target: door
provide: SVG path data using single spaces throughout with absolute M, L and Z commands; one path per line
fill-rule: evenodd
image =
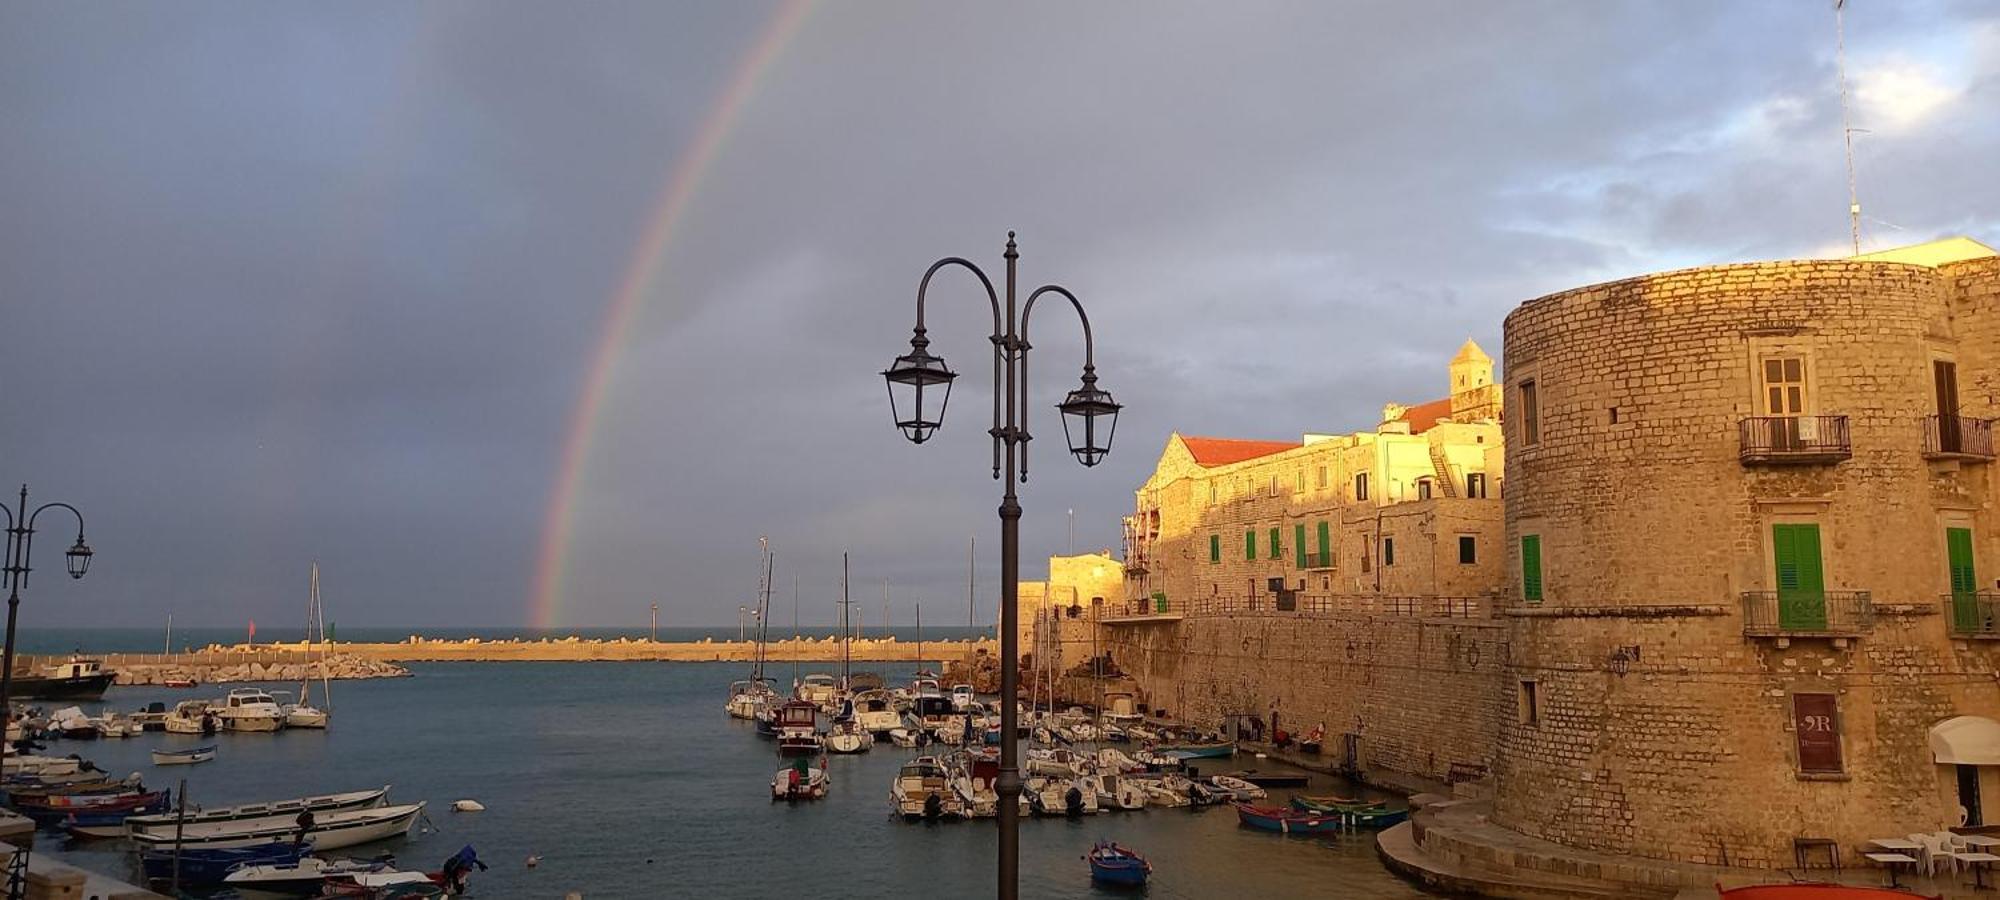
M 1938 423 L 1939 451 L 1947 453 L 1962 452 L 1962 430 L 1958 415 L 1959 407 L 1956 389 L 1955 362 L 1935 359 L 1934 364 L 1934 381 L 1936 392 Z
M 1952 599 L 1953 630 L 1962 633 L 1978 632 L 1982 624 L 1982 617 L 1977 602 L 1977 580 L 1974 566 L 1972 532 L 1967 528 L 1946 528 L 1950 590 Z
M 1776 565 L 1779 628 L 1789 631 L 1825 631 L 1828 625 L 1820 550 L 1819 529 L 1816 524 L 1777 524 L 1772 527 Z
M 1978 770 L 1977 766 L 1960 764 L 1956 766 L 1959 803 L 1966 811 L 1965 827 L 1983 825 L 1981 809 Z

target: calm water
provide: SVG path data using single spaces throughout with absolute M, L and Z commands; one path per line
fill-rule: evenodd
M 646 627 L 616 628 L 345 628 L 329 622 L 329 631 L 338 641 L 396 643 L 412 635 L 441 640 L 455 640 L 476 637 L 486 640 L 543 640 L 574 636 L 586 639 L 614 640 L 618 638 L 643 639 L 650 633 Z M 62 654 L 77 650 L 99 653 L 158 653 L 164 649 L 167 636 L 163 623 L 159 629 L 127 628 L 21 629 L 16 651 L 28 654 Z M 231 645 L 246 641 L 247 628 L 179 627 L 173 631 L 174 650 L 199 648 L 212 643 Z M 900 641 L 965 639 L 993 636 L 992 627 L 936 626 L 927 623 L 920 633 L 911 625 L 897 625 L 889 630 Z M 660 627 L 657 633 L 662 642 L 694 642 L 706 638 L 719 641 L 737 639 L 736 627 Z M 769 632 L 773 641 L 798 635 L 816 638 L 839 636 L 838 626 L 805 626 L 797 629 L 774 623 Z M 294 623 L 289 626 L 259 626 L 255 635 L 259 642 L 291 642 L 303 640 L 303 629 Z M 856 632 L 857 638 L 878 638 L 884 631 L 872 621 Z
M 149 748 L 197 746 L 203 739 L 154 732 L 129 740 L 50 743 L 51 754 L 81 753 L 112 773 L 143 772 L 150 783 L 169 787 L 186 775 L 192 801 L 215 805 L 393 784 L 392 802 L 428 801 L 437 832 L 382 846 L 410 867 L 434 868 L 462 844 L 472 843 L 492 868 L 474 880 L 474 895 L 491 898 L 583 896 L 753 898 L 784 896 L 991 897 L 995 848 L 992 822 L 909 825 L 888 815 L 888 783 L 908 752 L 884 744 L 866 755 L 831 758 L 832 794 L 819 804 L 771 805 L 767 785 L 781 762 L 746 722 L 730 719 L 721 710 L 728 683 L 748 672 L 734 663 L 619 663 L 447 663 L 414 665 L 415 678 L 336 683 L 333 729 L 214 737 L 220 758 L 198 766 L 153 767 Z M 1080 856 L 1092 840 L 1108 837 L 1138 848 L 1156 862 L 1151 897 L 1215 898 L 1236 895 L 1404 898 L 1425 896 L 1381 869 L 1367 834 L 1339 839 L 1286 837 L 1243 829 L 1227 807 L 1200 811 L 1161 809 L 1105 814 L 1079 821 L 1024 820 L 1021 835 L 1023 896 L 1060 898 L 1110 896 L 1091 887 Z M 60 847 L 60 839 L 45 834 L 40 847 L 105 873 L 127 873 L 128 857 L 114 841 Z M 190 691 L 114 687 L 106 702 L 121 709 L 193 696 Z M 457 798 L 478 798 L 488 811 L 453 814 L 448 805 Z M 906 681 L 909 672 L 891 667 L 883 674 Z M 1334 787 L 1317 777 L 1313 792 Z

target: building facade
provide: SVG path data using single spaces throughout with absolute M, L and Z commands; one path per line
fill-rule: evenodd
M 1873 837 L 2000 821 L 2000 623 L 1994 615 L 2000 555 L 1991 421 L 2000 413 L 2000 258 L 1969 240 L 1862 258 L 1717 266 L 1651 275 L 1548 295 L 1522 304 L 1505 321 L 1507 626 L 1508 666 L 1495 698 L 1502 710 L 1494 764 L 1494 821 L 1522 833 L 1585 849 L 1681 861 L 1760 866 L 1790 865 L 1794 838 L 1826 837 L 1852 848 Z

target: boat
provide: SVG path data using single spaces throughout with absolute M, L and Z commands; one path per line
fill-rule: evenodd
M 318 851 L 334 849 L 405 835 L 414 827 L 425 806 L 420 803 L 377 807 L 314 814 L 311 826 L 303 829 L 293 816 L 283 816 L 210 822 L 175 829 L 134 831 L 129 838 L 143 849 L 171 848 L 178 841 L 183 847 L 220 848 L 251 846 L 289 838 L 303 838 L 313 842 Z
M 896 812 L 906 820 L 956 818 L 963 815 L 963 803 L 950 787 L 950 775 L 940 760 L 931 756 L 920 756 L 902 766 L 891 788 L 892 803 Z
M 1796 883 L 1756 885 L 1724 889 L 1717 885 L 1720 900 L 1892 900 L 1897 897 L 1906 900 L 1941 900 L 1940 896 L 1926 895 L 1890 888 L 1806 882 Z
M 774 723 L 777 730 L 778 752 L 782 755 L 812 755 L 820 753 L 824 747 L 824 740 L 817 727 L 817 708 L 813 703 L 803 700 L 792 700 L 777 708 Z
M 832 675 L 818 673 L 806 675 L 795 689 L 795 698 L 818 706 L 823 706 L 832 702 L 838 693 L 838 684 Z
M 873 735 L 853 718 L 850 707 L 845 720 L 837 719 L 824 739 L 826 749 L 833 753 L 849 754 L 865 752 L 872 748 L 874 741 Z
M 167 750 L 155 749 L 150 752 L 154 765 L 174 765 L 195 764 L 215 759 L 217 748 L 213 745 L 182 750 Z
M 313 889 L 329 881 L 354 881 L 356 876 L 377 874 L 394 871 L 394 858 L 386 854 L 369 860 L 340 859 L 327 860 L 312 856 L 306 856 L 291 862 L 246 865 L 229 872 L 222 880 L 224 884 L 260 891 L 294 893 Z
M 886 691 L 872 689 L 859 692 L 853 698 L 856 722 L 878 739 L 886 739 L 891 731 L 902 725 L 901 714 L 896 710 L 894 700 Z
M 1174 808 L 1191 806 L 1191 800 L 1184 786 L 1179 786 L 1169 780 L 1178 776 L 1166 776 L 1168 777 L 1131 779 L 1146 792 L 1148 805 Z
M 100 661 L 73 656 L 68 661 L 50 667 L 46 675 L 25 675 L 11 679 L 10 696 L 14 700 L 37 699 L 81 701 L 98 701 L 115 680 L 115 672 L 103 670 Z
M 1029 774 L 1040 774 L 1061 777 L 1073 777 L 1083 774 L 1086 768 L 1083 757 L 1068 748 L 1059 747 L 1052 749 L 1032 749 L 1028 750 L 1024 768 Z
M 1336 816 L 1303 812 L 1286 808 L 1256 806 L 1235 801 L 1234 806 L 1243 825 L 1263 830 L 1289 834 L 1300 833 L 1324 833 L 1337 831 L 1341 826 L 1341 820 Z
M 898 727 L 890 730 L 889 739 L 895 746 L 903 748 L 917 748 L 921 742 L 921 732 L 905 727 Z
M 274 732 L 284 727 L 286 716 L 271 695 L 262 690 L 254 688 L 238 688 L 230 691 L 214 711 L 222 730 L 234 732 Z
M 830 702 L 835 708 L 831 729 L 824 739 L 825 746 L 829 752 L 848 754 L 867 752 L 875 742 L 872 732 L 859 723 L 857 709 L 852 697 L 848 692 L 852 683 L 851 658 L 852 631 L 849 624 L 848 571 L 848 556 L 843 552 L 841 616 L 842 638 L 842 664 L 841 687 Z
M 55 795 L 32 800 L 15 800 L 12 805 L 17 812 L 35 820 L 39 825 L 50 826 L 64 821 L 73 815 L 105 816 L 116 815 L 121 823 L 126 816 L 155 812 L 164 809 L 170 792 L 140 792 L 129 790 L 120 793 L 75 795 Z M 121 835 L 124 830 L 121 824 L 117 831 Z
M 199 686 L 199 681 L 193 678 L 171 678 L 164 680 L 160 683 L 162 687 L 171 688 L 184 689 L 193 688 Z
M 1118 810 L 1142 810 L 1148 803 L 1146 790 L 1133 780 L 1110 773 L 1100 773 L 1084 777 L 1098 796 L 1102 808 Z
M 1029 801 L 1034 815 L 1048 817 L 1092 815 L 1100 811 L 1100 798 L 1089 781 L 1081 779 L 1057 778 L 1045 778 L 1032 793 Z
M 75 774 L 87 764 L 76 757 L 54 757 L 30 755 L 14 755 L 10 749 L 0 765 L 0 772 L 11 778 L 16 775 L 44 777 Z
M 99 723 L 84 714 L 79 707 L 71 706 L 59 709 L 50 715 L 49 729 L 63 738 L 74 740 L 94 740 L 101 736 L 101 729 Z
M 959 752 L 953 759 L 950 774 L 952 788 L 959 797 L 968 818 L 996 817 L 999 800 L 996 787 L 999 764 L 998 754 L 976 751 Z
M 1092 881 L 1115 885 L 1144 885 L 1152 869 L 1149 862 L 1137 852 L 1110 841 L 1098 841 L 1084 857 L 1090 868 Z
M 135 737 L 143 733 L 144 728 L 130 717 L 113 712 L 107 711 L 96 718 L 95 722 L 102 737 L 116 739 Z
M 771 784 L 772 800 L 792 802 L 822 799 L 826 794 L 829 783 L 829 777 L 825 767 L 826 759 L 822 755 L 817 766 L 810 765 L 802 756 L 792 765 L 778 771 Z
M 200 825 L 281 817 L 293 817 L 303 810 L 312 810 L 316 815 L 337 812 L 383 807 L 390 786 L 386 785 L 381 788 L 203 810 L 198 808 L 183 818 L 176 815 L 136 817 L 129 823 L 134 831 L 162 831 L 170 835 L 178 821 Z
M 184 885 L 220 885 L 229 873 L 246 866 L 295 863 L 313 851 L 313 844 L 285 840 L 239 848 L 221 849 L 183 849 L 178 855 L 179 880 Z M 148 881 L 168 881 L 174 878 L 176 853 L 169 845 L 167 849 L 143 851 L 140 856 L 142 870 Z
M 131 714 L 129 718 L 134 723 L 140 726 L 141 731 L 161 732 L 165 730 L 165 720 L 168 713 L 168 709 L 165 703 L 156 701 L 149 704 L 142 709 Z
M 178 703 L 162 720 L 163 730 L 169 733 L 211 735 L 220 731 L 220 722 L 207 700 L 191 700 Z
M 775 731 L 767 731 L 766 726 L 770 712 L 778 702 L 775 682 L 765 675 L 770 597 L 774 556 L 767 537 L 760 536 L 760 562 L 757 594 L 758 602 L 755 612 L 754 653 L 751 677 L 746 680 L 732 682 L 725 710 L 731 717 L 757 721 L 759 737 L 775 737 Z
M 281 705 L 285 718 L 285 727 L 323 729 L 328 726 L 331 711 L 330 694 L 330 681 L 327 662 L 323 653 L 318 662 L 326 708 L 322 709 L 312 706 L 310 696 L 311 677 L 314 666 L 313 654 L 325 639 L 324 615 L 320 597 L 317 561 L 311 563 L 306 629 L 307 658 L 301 682 L 299 703 Z
M 1158 747 L 1155 751 L 1161 755 L 1174 756 L 1183 759 L 1210 758 L 1227 758 L 1234 754 L 1236 745 L 1232 742 L 1220 741 L 1216 742 L 1197 742 Z
M 1231 776 L 1260 787 L 1269 788 L 1273 787 L 1292 788 L 1305 787 L 1309 782 L 1309 774 L 1302 772 L 1267 772 L 1246 770 L 1227 773 Z
M 122 838 L 128 834 L 126 822 L 132 815 L 161 812 L 168 808 L 170 792 L 160 791 L 125 804 L 108 807 L 72 810 L 63 820 L 64 830 L 74 838 Z
M 1262 799 L 1268 797 L 1268 792 L 1263 788 L 1237 777 L 1226 775 L 1216 775 L 1209 779 L 1217 787 L 1233 795 L 1239 800 Z
M 952 687 L 949 693 L 949 697 L 955 709 L 960 712 L 969 712 L 974 702 L 975 698 L 973 687 L 969 684 L 959 684 Z
M 772 704 L 777 692 L 770 678 L 758 680 L 740 680 L 731 683 L 729 700 L 725 703 L 725 710 L 731 717 L 749 720 L 757 719 L 759 713 Z
M 1146 771 L 1147 766 L 1115 748 L 1104 747 L 1098 749 L 1095 755 L 1095 763 L 1099 769 L 1127 773 Z
M 1293 806 L 1311 811 L 1326 812 L 1381 810 L 1386 808 L 1386 801 L 1343 797 L 1335 795 L 1295 795 L 1292 799 Z

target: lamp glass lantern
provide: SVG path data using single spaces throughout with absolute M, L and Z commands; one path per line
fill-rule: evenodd
M 1085 467 L 1097 465 L 1110 450 L 1120 406 L 1109 393 L 1097 388 L 1095 374 L 1086 371 L 1079 388 L 1070 392 L 1058 407 L 1062 415 L 1066 440 L 1072 452 Z
M 73 579 L 81 579 L 88 570 L 94 552 L 85 542 L 80 534 L 75 544 L 65 552 L 68 572 Z
M 920 336 L 912 339 L 912 351 L 908 354 L 897 357 L 891 367 L 881 373 L 885 379 L 890 396 L 894 421 L 909 440 L 917 444 L 925 443 L 941 425 L 952 384 L 958 374 L 949 369 L 942 358 L 928 353 L 926 349 L 927 341 Z

